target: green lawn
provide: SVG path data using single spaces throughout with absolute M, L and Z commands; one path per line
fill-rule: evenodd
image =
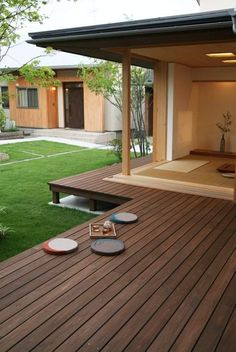
M 27 142 L 4 145 L 0 146 L 0 152 L 7 152 L 10 156 L 10 160 L 4 163 L 0 162 L 0 207 L 5 206 L 7 210 L 6 214 L 0 214 L 0 221 L 1 223 L 14 229 L 14 232 L 9 235 L 7 239 L 0 241 L 0 261 L 12 256 L 43 241 L 92 218 L 91 214 L 83 213 L 75 210 L 59 208 L 55 206 L 47 205 L 51 200 L 51 193 L 48 188 L 47 182 L 53 180 L 81 173 L 92 169 L 96 169 L 108 165 L 112 164 L 117 161 L 114 156 L 106 151 L 100 150 L 93 150 L 59 143 L 43 141 Z M 35 154 L 46 156 L 36 160 L 22 161 L 25 159 L 36 158 Z M 61 153 L 72 152 L 67 154 L 48 157 L 49 155 Z M 11 162 L 20 161 L 16 163 Z

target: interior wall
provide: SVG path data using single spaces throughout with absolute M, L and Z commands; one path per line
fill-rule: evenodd
M 173 159 L 179 158 L 184 156 L 188 154 L 190 150 L 195 148 L 196 142 L 196 136 L 195 131 L 196 125 L 196 121 L 198 110 L 198 90 L 192 86 L 192 69 L 188 67 L 179 64 L 175 64 L 174 67 L 173 83 L 174 87 L 173 102 Z
M 197 141 L 197 148 L 215 150 L 219 150 L 220 139 L 221 137 L 221 132 L 216 125 L 217 122 L 223 122 L 223 118 L 222 114 L 228 111 L 231 113 L 233 121 L 230 133 L 226 133 L 226 151 L 232 152 L 236 152 L 236 141 L 235 137 L 236 133 L 236 82 L 199 82 L 193 84 L 198 90 L 199 97 L 197 127 L 196 131 Z

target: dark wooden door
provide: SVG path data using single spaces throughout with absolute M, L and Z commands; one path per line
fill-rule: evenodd
M 73 128 L 84 129 L 84 108 L 83 87 L 83 83 L 78 82 L 80 83 L 65 83 L 64 86 L 64 96 L 65 118 L 65 127 Z

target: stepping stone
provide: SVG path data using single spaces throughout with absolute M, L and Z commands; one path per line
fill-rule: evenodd
M 6 153 L 1 152 L 0 155 L 0 161 L 9 160 L 9 155 Z

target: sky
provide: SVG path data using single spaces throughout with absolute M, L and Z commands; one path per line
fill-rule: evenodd
M 44 54 L 42 49 L 24 42 L 29 38 L 28 33 L 49 30 L 77 27 L 108 23 L 159 17 L 199 12 L 199 7 L 196 0 L 145 0 L 145 2 L 136 0 L 78 0 L 74 2 L 73 0 L 60 0 L 60 3 L 56 0 L 49 0 L 47 5 L 43 7 L 41 12 L 47 16 L 42 25 L 35 23 L 27 24 L 21 32 L 21 37 L 17 44 L 10 50 L 8 54 L 0 64 L 1 67 L 19 67 L 33 57 Z M 83 57 L 66 53 L 58 53 L 55 55 L 41 58 L 41 64 L 54 67 L 58 66 L 75 65 L 82 63 L 87 63 L 89 60 Z

